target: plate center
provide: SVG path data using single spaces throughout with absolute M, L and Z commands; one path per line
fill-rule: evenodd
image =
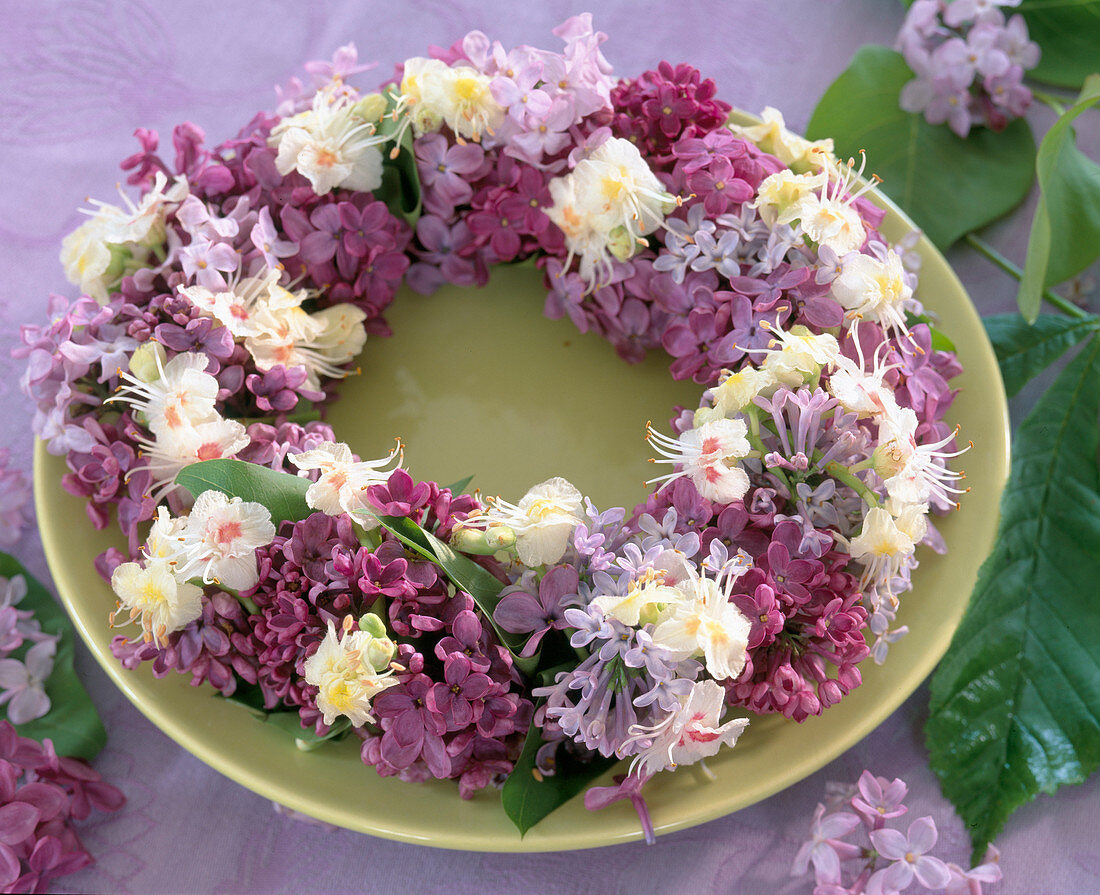
M 665 430 L 675 405 L 696 407 L 702 388 L 691 382 L 674 382 L 668 370 L 669 358 L 662 350 L 653 350 L 642 364 L 627 364 L 599 335 L 579 333 L 569 320 L 547 320 L 542 313 L 546 293 L 540 270 L 498 267 L 486 288 L 445 286 L 428 298 L 404 289 L 385 314 L 395 335 L 389 338 L 370 337 L 359 361 L 362 373 L 343 382 L 327 416 L 338 436 L 366 459 L 385 455 L 399 436 L 406 445 L 406 465 L 414 477 L 449 484 L 473 474 L 471 487 L 515 501 L 532 485 L 555 475 L 566 477 L 601 508 L 634 505 L 644 497 L 643 481 L 655 475 L 643 429 L 648 420 Z

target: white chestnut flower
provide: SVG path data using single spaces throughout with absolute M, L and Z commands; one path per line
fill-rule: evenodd
M 734 134 L 743 137 L 774 156 L 797 173 L 805 173 L 818 165 L 820 157 L 833 157 L 834 146 L 831 137 L 818 141 L 810 141 L 787 130 L 782 112 L 770 106 L 764 108 L 760 116 L 762 120 L 759 125 L 743 126 L 732 124 L 728 127 Z
M 320 477 L 307 489 L 306 500 L 309 507 L 329 515 L 350 514 L 355 521 L 366 529 L 374 529 L 379 523 L 374 514 L 362 512 L 366 507 L 365 490 L 372 485 L 385 483 L 392 472 L 401 467 L 401 445 L 400 440 L 387 457 L 365 461 L 357 461 L 346 443 L 323 442 L 311 450 L 288 456 L 288 460 L 300 470 L 300 476 L 312 470 L 320 470 Z M 385 469 L 396 457 L 397 463 L 392 469 Z
M 702 658 L 708 673 L 716 680 L 737 678 L 746 663 L 750 622 L 730 600 L 733 584 L 746 569 L 739 564 L 733 564 L 715 578 L 697 573 L 680 586 L 685 598 L 673 605 L 669 617 L 656 625 L 652 633 L 653 642 L 671 651 L 673 659 Z
M 185 466 L 206 460 L 231 458 L 250 444 L 250 439 L 244 426 L 235 420 L 223 419 L 215 413 L 214 418 L 196 424 L 164 429 L 154 433 L 154 439 L 137 438 L 144 464 L 131 469 L 130 474 L 144 470 L 149 472 L 154 481 L 148 496 L 158 499 L 176 487 L 175 480 L 177 475 Z
M 378 132 L 377 123 L 360 117 L 356 106 L 347 102 L 347 96 L 321 89 L 315 96 L 311 108 L 279 122 L 272 130 L 268 143 L 277 150 L 275 165 L 281 175 L 296 171 L 308 179 L 316 195 L 325 195 L 336 187 L 359 192 L 372 192 L 382 184 L 382 156 L 379 146 L 390 138 Z
M 840 354 L 839 342 L 830 333 L 814 334 L 805 326 L 797 325 L 786 331 L 777 326 L 767 326 L 774 336 L 762 365 L 763 369 L 772 375 L 777 382 L 792 388 L 800 387 L 808 380 L 819 374 L 823 367 L 835 363 Z
M 118 613 L 128 612 L 128 621 L 138 623 L 142 629 L 144 642 L 153 642 L 162 647 L 167 646 L 167 635 L 183 628 L 200 617 L 202 613 L 202 588 L 178 579 L 168 561 L 160 558 L 148 559 L 144 567 L 136 562 L 123 563 L 112 572 L 111 585 L 118 599 L 118 606 L 109 616 L 113 627 Z
M 662 482 L 661 489 L 679 477 L 688 477 L 705 499 L 725 504 L 740 500 L 748 490 L 749 482 L 747 474 L 736 462 L 749 454 L 751 447 L 747 439 L 747 426 L 742 419 L 717 419 L 688 430 L 675 439 L 664 435 L 647 425 L 647 441 L 661 457 L 650 462 L 679 466 L 678 470 L 646 481 L 646 485 Z
M 908 506 L 896 520 L 887 510 L 880 507 L 871 507 L 864 519 L 860 534 L 849 542 L 849 551 L 852 558 L 865 566 L 860 581 L 862 587 L 873 586 L 889 589 L 889 582 L 898 575 L 905 561 L 913 555 L 917 543 L 922 540 L 927 531 L 926 506 Z
M 152 353 L 154 376 L 144 379 L 127 372 L 118 372 L 122 384 L 110 401 L 129 404 L 142 414 L 149 429 L 155 434 L 175 432 L 217 419 L 216 402 L 219 385 L 217 379 L 205 371 L 209 361 L 202 352 L 187 352 L 178 354 L 165 364 L 162 351 Z
M 435 131 L 445 123 L 457 137 L 479 142 L 486 136 L 493 136 L 504 123 L 506 110 L 493 96 L 490 87 L 492 78 L 466 65 L 448 66 L 439 60 L 414 57 L 405 61 L 403 79 L 400 86 L 401 93 L 410 109 L 414 128 L 418 134 Z
M 324 724 L 331 725 L 341 715 L 347 717 L 355 728 L 374 721 L 371 711 L 371 701 L 375 695 L 399 683 L 389 672 L 381 673 L 387 667 L 396 647 L 389 639 L 364 630 L 350 632 L 350 616 L 345 621 L 342 637 L 338 635 L 334 623 L 329 620 L 327 633 L 315 652 L 304 663 L 305 682 L 317 687 L 316 706 L 323 716 Z
M 532 487 L 515 505 L 498 497 L 490 500 L 490 509 L 482 516 L 474 519 L 472 527 L 484 522 L 491 526 L 505 526 L 515 532 L 517 552 L 520 562 L 531 568 L 558 562 L 564 554 L 577 524 L 583 521 L 583 495 L 564 478 L 555 477 Z
M 275 528 L 269 510 L 260 503 L 244 501 L 239 497 L 229 497 L 220 491 L 208 490 L 198 496 L 181 533 L 180 563 L 174 571 L 181 579 L 199 575 L 204 583 L 217 583 L 236 590 L 243 590 L 254 586 L 260 578 L 254 551 L 258 548 L 269 545 L 275 537 Z
M 723 724 L 718 724 L 725 707 L 725 690 L 713 680 L 703 680 L 694 683 L 691 690 L 686 696 L 680 697 L 681 707 L 670 713 L 657 724 L 652 726 L 632 725 L 620 750 L 625 753 L 632 745 L 638 749 L 631 765 L 631 773 L 640 765 L 640 774 L 647 776 L 683 765 L 689 765 L 716 754 L 724 744 L 732 748 L 749 723 L 747 718 L 732 719 Z
M 887 250 L 882 259 L 857 252 L 851 252 L 842 258 L 839 275 L 831 282 L 831 295 L 847 311 L 846 315 L 853 324 L 865 319 L 877 323 L 887 330 L 898 334 L 909 333 L 905 318 L 906 310 L 913 305 L 913 290 L 909 283 L 900 255 L 896 251 Z

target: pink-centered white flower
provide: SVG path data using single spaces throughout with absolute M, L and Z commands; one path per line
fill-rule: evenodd
M 515 505 L 496 497 L 490 500 L 490 507 L 484 515 L 473 520 L 475 525 L 483 522 L 491 526 L 502 525 L 512 530 L 517 538 L 515 545 L 520 562 L 531 568 L 557 562 L 563 557 L 576 526 L 584 519 L 583 495 L 569 482 L 562 477 L 554 477 L 532 487 Z
M 317 469 L 321 473 L 316 482 L 312 483 L 306 493 L 306 501 L 311 508 L 330 515 L 350 514 L 354 520 L 366 529 L 373 529 L 379 524 L 375 515 L 363 511 L 367 506 L 365 490 L 372 485 L 385 483 L 391 473 L 401 466 L 401 442 L 387 456 L 379 459 L 363 461 L 357 461 L 346 443 L 323 442 L 312 450 L 287 456 L 300 471 L 300 476 Z M 391 469 L 385 469 L 396 457 L 398 463 Z
M 338 187 L 354 191 L 369 192 L 379 188 L 382 180 L 382 155 L 379 146 L 390 138 L 379 132 L 377 121 L 360 118 L 359 106 L 348 103 L 347 97 L 333 91 L 321 90 L 316 94 L 311 108 L 281 121 L 273 128 L 268 143 L 277 149 L 275 167 L 284 176 L 295 170 L 308 179 L 316 195 L 324 195 Z
M 124 383 L 110 401 L 128 404 L 142 414 L 148 428 L 156 434 L 176 432 L 219 418 L 215 408 L 219 385 L 217 379 L 206 371 L 209 359 L 200 352 L 180 353 L 164 364 L 161 353 L 153 352 L 152 357 L 155 367 L 155 377 L 147 380 L 133 374 L 119 371 L 119 377 Z
M 164 429 L 151 440 L 140 437 L 136 439 L 141 448 L 142 465 L 133 467 L 129 474 L 144 470 L 149 472 L 154 481 L 149 495 L 157 499 L 176 487 L 175 480 L 177 475 L 185 466 L 206 460 L 231 458 L 250 444 L 250 439 L 244 426 L 235 420 L 228 420 L 216 415 L 214 419 L 173 429 Z
M 667 715 L 660 723 L 650 726 L 632 725 L 621 748 L 624 752 L 628 746 L 638 745 L 638 751 L 631 765 L 632 774 L 639 765 L 643 775 L 650 776 L 663 770 L 691 764 L 717 754 L 723 744 L 732 747 L 749 723 L 747 718 L 732 719 L 723 724 L 718 724 L 725 707 L 725 690 L 713 680 L 704 680 L 695 683 L 687 697 L 681 697 L 681 707 Z
M 885 359 L 889 343 L 884 341 L 876 349 L 870 371 L 864 371 L 865 362 L 860 344 L 857 338 L 856 343 L 859 358 L 856 362 L 841 354 L 835 358 L 827 386 L 828 391 L 836 398 L 845 409 L 863 415 L 877 417 L 896 417 L 900 410 L 891 387 L 885 383 L 885 376 L 892 370 L 897 368 L 897 364 L 886 364 Z
M 260 503 L 244 501 L 239 497 L 229 497 L 220 491 L 208 490 L 199 495 L 179 536 L 182 540 L 179 554 L 183 560 L 173 570 L 181 580 L 199 575 L 204 583 L 217 583 L 236 590 L 246 589 L 256 584 L 259 578 L 255 552 L 257 548 L 269 545 L 275 537 L 275 528 L 269 510 Z
M 145 642 L 153 642 L 162 647 L 166 646 L 168 634 L 180 630 L 202 615 L 202 589 L 185 581 L 179 581 L 167 561 L 159 558 L 148 560 L 144 566 L 135 562 L 122 563 L 112 572 L 111 585 L 118 599 L 118 607 L 110 614 L 110 622 L 114 627 L 117 615 L 124 611 L 128 613 L 128 621 L 139 623 Z
M 216 292 L 201 285 L 181 286 L 177 290 L 200 310 L 211 316 L 228 329 L 235 338 L 256 337 L 265 331 L 261 316 L 264 311 L 276 314 L 286 310 L 299 308 L 307 293 L 303 290 L 292 292 L 279 285 L 280 274 L 279 270 L 271 270 L 261 276 L 242 278 L 227 285 L 225 289 Z
M 716 680 L 732 679 L 741 673 L 746 661 L 750 622 L 730 600 L 734 583 L 746 569 L 740 564 L 733 564 L 715 578 L 694 573 L 689 580 L 679 586 L 684 599 L 671 605 L 669 616 L 655 626 L 652 633 L 653 642 L 669 650 L 675 659 L 702 658 L 708 673 Z
M 647 441 L 661 457 L 650 460 L 655 463 L 671 464 L 679 468 L 673 472 L 647 481 L 647 485 L 662 481 L 661 489 L 679 477 L 688 477 L 706 500 L 727 504 L 741 499 L 749 489 L 748 475 L 736 462 L 749 454 L 751 447 L 747 439 L 747 426 L 742 419 L 717 419 L 688 430 L 675 439 L 665 436 L 647 425 Z
M 322 714 L 325 725 L 331 725 L 339 715 L 347 717 L 356 728 L 374 720 L 371 711 L 371 701 L 374 696 L 399 682 L 387 672 L 383 673 L 395 652 L 395 644 L 387 638 L 362 630 L 351 632 L 346 625 L 341 638 L 333 623 L 330 619 L 327 632 L 315 653 L 305 660 L 304 674 L 305 682 L 317 687 L 316 706 Z

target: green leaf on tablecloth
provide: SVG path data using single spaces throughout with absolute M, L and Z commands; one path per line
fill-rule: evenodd
M 1100 74 L 1088 77 L 1078 101 L 1061 116 L 1042 139 L 1036 159 L 1036 170 L 1041 193 L 1032 223 L 1025 266 L 1017 299 L 1021 312 L 1031 321 L 1038 315 L 1044 288 L 1064 281 L 1082 271 L 1100 256 L 1100 165 L 1077 150 L 1072 121 L 1100 100 Z
M 75 633 L 69 618 L 47 590 L 12 556 L 0 552 L 0 577 L 11 579 L 21 575 L 27 583 L 27 594 L 17 606 L 22 610 L 31 610 L 44 633 L 60 636 L 55 654 L 53 670 L 46 683 L 45 691 L 50 700 L 50 711 L 42 717 L 14 726 L 19 735 L 41 741 L 47 737 L 51 739 L 58 754 L 92 760 L 106 743 L 106 733 L 92 702 L 76 674 L 73 664 Z M 9 657 L 22 660 L 33 643 L 26 642 Z M 0 717 L 6 718 L 8 705 L 0 708 Z
M 195 497 L 208 490 L 217 490 L 229 496 L 239 496 L 245 501 L 257 502 L 268 509 L 276 526 L 283 521 L 300 521 L 314 512 L 306 502 L 305 494 L 311 483 L 309 479 L 243 461 L 230 459 L 214 459 L 189 465 L 177 473 L 176 483 L 185 488 Z
M 1043 314 L 1031 325 L 1019 313 L 985 316 L 983 322 L 997 357 L 1008 396 L 1013 396 L 1030 380 L 1045 369 L 1066 351 L 1100 328 L 1100 318 L 1092 317 L 1082 319 L 1058 314 Z
M 811 140 L 833 137 L 839 157 L 857 156 L 862 149 L 867 155 L 867 170 L 884 178 L 880 189 L 893 199 L 942 251 L 964 235 L 1006 214 L 1025 198 L 1034 179 L 1035 144 L 1028 124 L 1020 118 L 998 134 L 986 128 L 975 128 L 967 139 L 958 138 L 947 126 L 930 125 L 919 115 L 905 112 L 897 105 L 902 86 L 915 76 L 899 53 L 884 47 L 866 45 L 857 52 L 851 64 L 829 87 L 815 109 L 806 133 Z
M 378 518 L 383 527 L 411 549 L 443 569 L 448 579 L 462 590 L 468 593 L 493 627 L 499 639 L 512 654 L 513 661 L 520 670 L 529 675 L 538 665 L 538 654 L 532 657 L 520 657 L 519 653 L 523 646 L 524 639 L 501 629 L 493 618 L 493 612 L 500 600 L 500 594 L 505 585 L 484 568 L 440 540 L 407 517 L 398 517 L 379 515 Z
M 374 192 L 374 198 L 384 202 L 393 214 L 404 219 L 411 225 L 415 225 L 422 212 L 422 202 L 421 187 L 414 154 L 412 128 L 406 125 L 396 146 L 397 157 L 390 157 L 395 145 L 388 142 L 381 145 L 383 156 L 382 183 Z M 405 122 L 404 115 L 393 119 L 392 112 L 400 96 L 391 88 L 384 93 L 388 106 L 379 128 L 380 134 L 393 135 Z
M 558 749 L 554 775 L 544 775 L 536 769 L 536 755 L 543 742 L 540 729 L 532 722 L 525 740 L 522 752 L 502 789 L 502 803 L 505 811 L 522 836 L 536 824 L 556 809 L 576 796 L 596 779 L 616 764 L 618 759 L 614 757 L 607 758 L 597 755 L 591 762 L 582 762 L 562 748 Z
M 1100 498 L 1097 455 L 1100 444 L 1100 338 L 1093 338 L 1065 369 L 1020 426 L 1014 440 L 1011 477 L 1002 498 L 1000 523 L 994 551 L 982 566 L 969 608 L 932 680 L 930 715 L 925 730 L 931 765 L 941 782 L 942 788 L 970 829 L 976 861 L 1013 811 L 1040 792 L 1051 793 L 1064 784 L 1081 782 L 1100 765 L 1100 600 L 1096 600 L 1100 570 Z
M 1048 84 L 1074 89 L 1078 89 L 1087 76 L 1097 70 L 1097 59 L 1100 54 L 1100 3 L 1095 0 L 1022 0 L 1017 9 L 1007 8 L 1003 10 L 1008 17 L 1017 12 L 1022 13 L 1028 26 L 1030 38 L 1040 46 L 1042 55 L 1038 65 L 1027 73 L 1028 77 Z

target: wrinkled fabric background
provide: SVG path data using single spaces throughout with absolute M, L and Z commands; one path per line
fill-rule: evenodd
M 137 148 L 130 135 L 137 126 L 157 129 L 165 140 L 174 124 L 188 119 L 202 125 L 212 143 L 230 136 L 259 108 L 274 108 L 273 87 L 349 40 L 387 76 L 392 64 L 477 28 L 504 43 L 557 47 L 551 28 L 586 5 L 558 0 L 523 7 L 505 0 L 422 0 L 308 3 L 273 0 L 254 4 L 191 0 L 172 4 L 138 0 L 17 1 L 4 3 L 5 26 L 0 37 L 0 414 L 0 446 L 10 446 L 15 464 L 31 474 L 31 406 L 18 390 L 19 363 L 9 358 L 21 322 L 44 322 L 48 291 L 70 293 L 57 259 L 61 238 L 82 220 L 76 211 L 88 195 L 111 201 L 119 175 L 116 163 Z M 77 663 L 108 728 L 108 745 L 95 764 L 130 800 L 119 814 L 93 817 L 80 832 L 98 864 L 54 883 L 58 892 L 164 893 L 435 892 L 587 892 L 810 893 L 811 882 L 789 878 L 789 867 L 827 781 L 854 782 L 863 768 L 910 783 L 911 819 L 931 813 L 941 831 L 936 855 L 964 864 L 969 853 L 966 834 L 928 768 L 920 734 L 928 702 L 923 688 L 869 738 L 823 770 L 773 798 L 729 817 L 662 838 L 654 848 L 636 844 L 577 853 L 510 855 L 445 852 L 319 827 L 274 812 L 269 802 L 223 777 L 168 739 L 126 701 L 81 647 Z M 621 75 L 635 75 L 663 60 L 691 62 L 719 83 L 719 96 L 750 112 L 777 105 L 795 130 L 804 126 L 820 94 L 864 42 L 891 43 L 904 14 L 894 0 L 813 0 L 647 3 L 604 0 L 587 5 L 610 38 L 603 50 Z M 1100 780 L 1041 798 L 1014 815 L 1000 840 L 1005 881 L 995 892 L 1034 895 L 1100 892 Z M 949 257 L 983 314 L 1013 310 L 1015 285 L 972 252 L 957 250 Z M 1011 257 L 1022 261 L 1033 202 L 985 235 Z M 33 573 L 49 579 L 37 535 L 30 529 L 15 552 Z M 1040 392 L 1034 385 L 1012 402 L 1017 421 Z M 1097 147 L 1099 128 L 1085 121 L 1080 145 Z M 1031 123 L 1044 131 L 1054 118 L 1036 103 Z

